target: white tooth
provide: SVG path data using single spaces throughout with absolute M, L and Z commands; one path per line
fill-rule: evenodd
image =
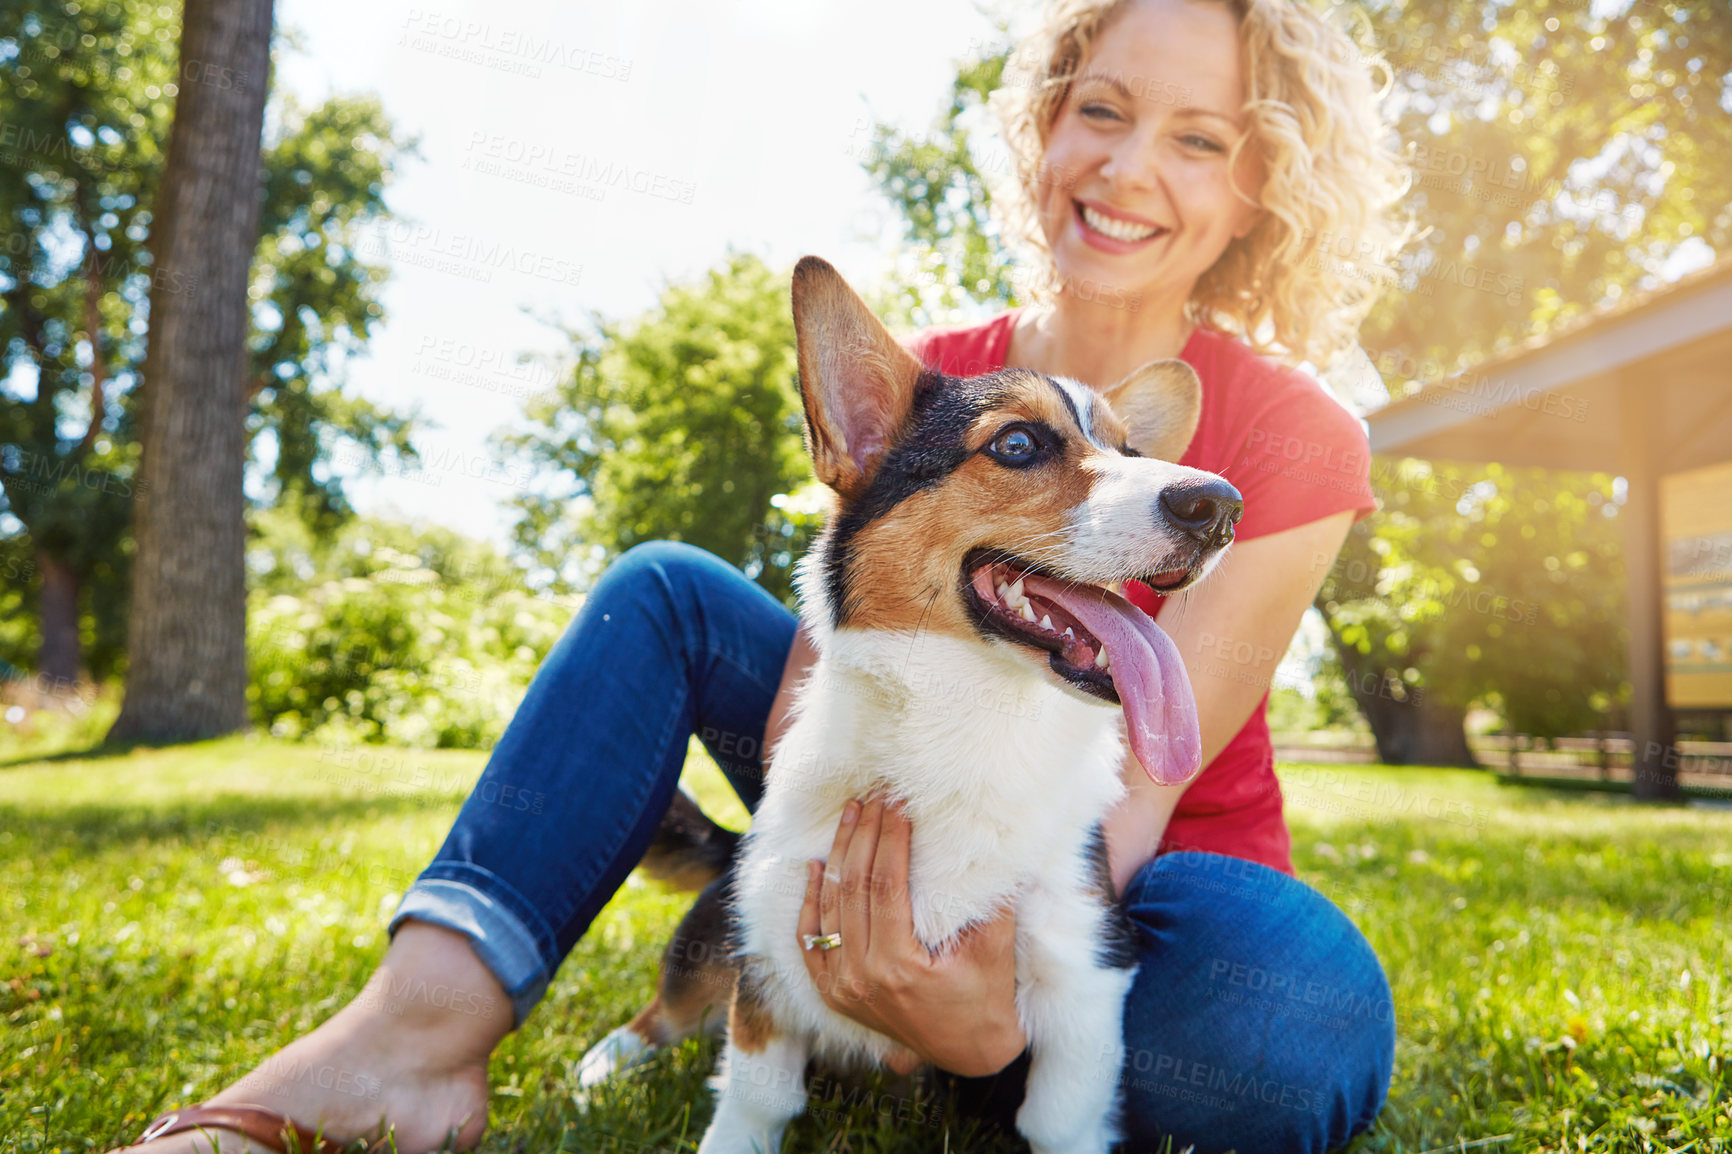
M 1031 605 L 1025 600 L 1020 607 L 1020 614 L 1023 619 L 1030 622 L 1036 621 Z
M 1039 623 L 1043 629 L 1050 631 L 1054 628 L 1051 620 L 1050 615 L 1043 615 Z
M 1006 599 L 1009 586 L 1005 582 L 1001 581 L 997 585 L 996 590 L 998 597 L 1002 600 Z
M 1138 226 L 1127 222 L 1108 217 L 1092 209 L 1085 206 L 1083 210 L 1084 220 L 1094 229 L 1115 239 L 1130 242 L 1141 240 L 1154 235 L 1159 229 Z
M 1103 646 L 1098 652 L 1093 665 L 1098 668 L 1104 668 L 1108 662 L 1107 651 Z
M 1067 638 L 1074 639 L 1074 633 L 1072 627 L 1067 627 L 1064 631 L 1064 636 Z
M 1019 577 L 1015 583 L 1010 586 L 1010 599 L 1013 604 L 1022 602 L 1025 598 L 1023 587 L 1023 577 Z

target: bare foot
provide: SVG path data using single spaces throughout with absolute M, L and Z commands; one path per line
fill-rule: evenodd
M 414 1154 L 446 1148 L 465 1152 L 477 1144 L 487 1124 L 488 1056 L 512 1025 L 512 1005 L 492 973 L 478 960 L 464 935 L 412 920 L 401 925 L 379 969 L 359 996 L 318 1028 L 271 1056 L 245 1077 L 209 1100 L 209 1105 L 253 1104 L 271 1109 L 336 1143 L 381 1136 L 387 1125 L 395 1128 L 397 1151 Z M 149 1154 L 261 1154 L 266 1148 L 230 1131 L 212 1130 L 169 1136 L 135 1148 Z

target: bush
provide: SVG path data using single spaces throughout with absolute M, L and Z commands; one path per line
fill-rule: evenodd
M 49 756 L 66 750 L 89 749 L 102 744 L 120 709 L 121 687 L 117 681 L 93 685 L 83 682 L 74 693 L 43 694 L 39 680 L 18 675 L 0 683 L 0 765 L 30 757 Z
M 496 551 L 453 533 L 364 520 L 349 527 L 333 545 L 314 545 L 287 523 L 266 524 L 254 556 L 255 590 L 248 609 L 249 697 L 256 720 L 274 735 L 334 743 L 375 742 L 419 747 L 472 748 L 491 746 L 503 732 L 536 669 L 571 620 L 581 599 L 534 594 Z

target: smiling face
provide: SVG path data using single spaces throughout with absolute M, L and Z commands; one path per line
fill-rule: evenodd
M 1245 98 L 1235 17 L 1226 5 L 1205 0 L 1132 0 L 1099 28 L 1048 133 L 1041 182 L 1033 191 L 1040 223 L 1062 282 L 1103 284 L 1134 292 L 1188 291 L 1236 238 L 1245 235 L 1256 222 L 1258 210 L 1239 195 L 1254 196 L 1264 177 L 1261 164 L 1248 144 L 1233 163 L 1231 149 L 1246 132 L 1240 110 Z

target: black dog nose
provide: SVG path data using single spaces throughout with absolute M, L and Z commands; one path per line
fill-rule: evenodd
M 1234 525 L 1240 520 L 1243 510 L 1242 496 L 1234 486 L 1221 478 L 1207 481 L 1187 482 L 1167 487 L 1160 493 L 1160 503 L 1167 519 L 1175 526 L 1205 545 L 1221 546 L 1232 542 Z

